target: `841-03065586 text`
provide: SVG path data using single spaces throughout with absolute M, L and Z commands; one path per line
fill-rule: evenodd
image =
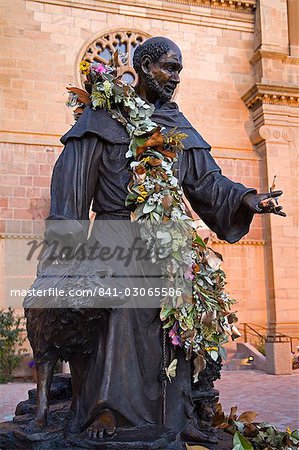
M 153 297 L 166 297 L 181 296 L 181 289 L 168 287 L 151 287 L 147 288 L 141 287 L 128 287 L 121 290 L 114 288 L 100 288 L 96 287 L 93 289 L 71 289 L 67 291 L 58 288 L 38 289 L 32 288 L 27 290 L 23 289 L 11 289 L 10 292 L 11 297 L 39 296 L 56 297 L 88 297 L 92 296 L 105 297 L 116 297 L 120 296 L 129 297 L 142 297 L 146 296 Z

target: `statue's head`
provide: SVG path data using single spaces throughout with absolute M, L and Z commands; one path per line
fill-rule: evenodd
M 182 57 L 181 52 L 177 45 L 172 41 L 164 37 L 155 37 L 147 40 L 136 49 L 134 54 L 133 65 L 139 77 L 138 87 L 150 102 L 155 103 L 159 100 L 163 103 L 171 100 L 176 87 L 180 81 L 179 74 L 182 69 Z

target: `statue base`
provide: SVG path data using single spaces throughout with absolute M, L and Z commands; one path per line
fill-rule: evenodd
M 40 432 L 33 434 L 25 431 L 26 425 L 35 417 L 36 409 L 36 389 L 30 390 L 28 400 L 20 402 L 17 406 L 13 421 L 1 423 L 0 430 L 0 449 L 42 450 L 58 450 L 69 449 L 76 450 L 83 449 L 116 450 L 186 450 L 186 444 L 176 438 L 175 433 L 169 429 L 155 425 L 144 425 L 133 428 L 118 428 L 117 432 L 113 437 L 100 439 L 96 438 L 89 438 L 85 432 L 76 434 L 72 434 L 68 432 L 67 426 L 72 417 L 70 409 L 71 397 L 71 380 L 69 375 L 54 375 L 49 395 L 50 406 L 48 416 L 48 426 Z M 215 430 L 210 426 L 203 426 L 203 431 L 206 435 L 218 440 L 217 444 L 205 443 L 189 443 L 193 445 L 200 445 L 210 450 L 229 450 L 233 447 L 231 436 L 219 430 Z M 194 398 L 198 408 L 201 403 L 201 408 L 207 412 L 207 408 L 202 408 L 206 400 L 206 393 L 195 391 Z M 204 413 L 204 417 L 200 417 L 199 423 L 207 425 L 204 419 L 208 419 Z M 217 391 L 215 391 L 212 398 L 217 397 Z
M 185 444 L 180 441 L 175 440 L 175 436 L 172 431 L 164 428 L 153 425 L 147 425 L 136 427 L 132 429 L 118 429 L 116 435 L 111 438 L 102 439 L 90 438 L 85 433 L 79 434 L 67 434 L 62 427 L 60 428 L 51 425 L 41 432 L 34 434 L 26 433 L 24 430 L 26 423 L 33 417 L 27 418 L 23 424 L 17 423 L 15 421 L 2 423 L 0 433 L 0 449 L 7 449 L 38 450 L 70 449 L 75 450 L 83 449 L 116 450 L 186 450 Z

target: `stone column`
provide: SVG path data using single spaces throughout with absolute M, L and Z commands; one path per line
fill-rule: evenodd
M 255 49 L 251 61 L 254 72 L 255 84 L 242 98 L 251 112 L 254 129 L 250 139 L 261 157 L 261 175 L 263 191 L 268 192 L 274 176 L 277 175 L 276 188 L 285 191 L 281 201 L 288 218 L 271 215 L 264 216 L 264 226 L 266 246 L 265 263 L 267 278 L 267 293 L 268 337 L 268 359 L 272 361 L 268 368 L 269 373 L 291 373 L 290 356 L 291 349 L 290 342 L 283 342 L 284 348 L 281 352 L 280 332 L 291 336 L 299 336 L 298 327 L 298 283 L 297 278 L 299 258 L 298 227 L 299 208 L 298 203 L 298 116 L 299 96 L 298 81 L 299 77 L 298 68 L 299 58 L 290 55 L 287 0 L 260 0 L 256 17 Z M 284 353 L 288 353 L 287 359 Z

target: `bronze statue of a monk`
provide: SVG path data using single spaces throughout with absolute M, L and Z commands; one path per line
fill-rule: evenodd
M 93 347 L 84 361 L 77 402 L 73 402 L 74 416 L 72 431 L 85 430 L 90 438 L 99 439 L 117 433 L 118 426 L 133 428 L 143 424 L 162 425 L 162 401 L 161 378 L 162 356 L 161 338 L 162 330 L 158 308 L 115 308 L 102 317 L 93 329 L 95 336 Z M 176 174 L 193 209 L 208 226 L 222 239 L 232 243 L 237 241 L 248 232 L 254 213 L 271 213 L 283 215 L 282 208 L 274 204 L 273 199 L 281 195 L 281 191 L 258 195 L 256 190 L 234 182 L 223 176 L 220 169 L 210 154 L 210 146 L 192 126 L 171 100 L 176 87 L 180 81 L 179 75 L 183 67 L 181 51 L 174 42 L 162 37 L 150 38 L 137 48 L 134 55 L 134 67 L 140 79 L 135 89 L 139 96 L 155 106 L 154 121 L 167 130 L 175 128 L 188 135 L 176 165 Z M 51 209 L 47 228 L 51 231 L 51 222 L 71 220 L 74 228 L 68 231 L 75 236 L 83 232 L 80 220 L 89 220 L 89 212 L 91 205 L 97 219 L 104 221 L 130 220 L 130 211 L 125 205 L 129 180 L 129 161 L 125 156 L 128 149 L 129 139 L 125 128 L 104 110 L 87 107 L 78 121 L 62 139 L 65 147 L 54 168 L 51 189 Z M 190 363 L 185 360 L 182 349 L 177 351 L 177 376 L 168 385 L 166 395 L 166 419 L 164 425 L 172 430 L 185 441 L 202 441 L 206 437 L 198 429 L 193 414 L 193 406 L 191 398 Z M 90 239 L 105 240 L 100 227 L 94 227 Z M 45 403 L 39 417 L 44 415 Z M 73 376 L 78 376 L 79 368 Z

